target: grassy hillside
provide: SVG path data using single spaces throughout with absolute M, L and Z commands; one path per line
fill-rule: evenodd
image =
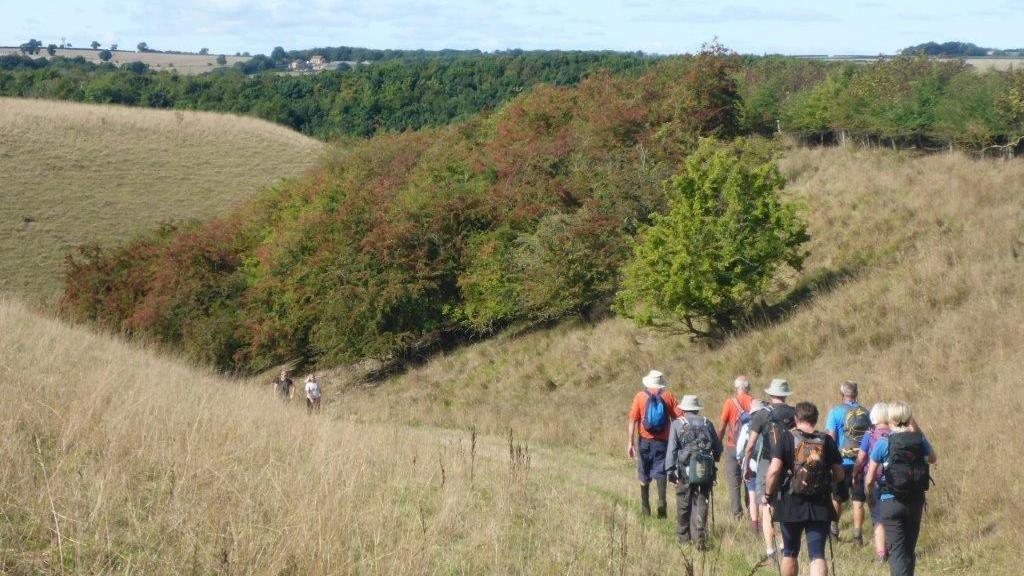
M 3 197 L 0 214 L 0 289 L 33 298 L 50 298 L 59 288 L 64 253 L 84 242 L 121 242 L 168 219 L 208 218 L 230 208 L 277 179 L 301 174 L 317 160 L 322 144 L 284 128 L 254 119 L 208 113 L 176 112 L 5 98 L 0 99 L 0 183 Z
M 503 437 L 478 437 L 430 429 L 358 424 L 348 419 L 310 418 L 296 405 L 285 407 L 264 387 L 225 379 L 156 354 L 34 315 L 7 300 L 0 303 L 0 456 L 5 464 L 0 470 L 0 571 L 6 574 L 115 573 L 164 574 L 541 574 L 666 573 L 686 562 L 666 522 L 642 523 L 624 505 L 633 483 L 615 459 L 520 444 Z M 741 567 L 754 560 L 737 549 L 725 560 Z
M 250 57 L 236 56 L 225 56 L 226 64 L 222 66 L 216 63 L 218 55 L 214 54 L 205 55 L 186 53 L 140 52 L 129 50 L 114 50 L 110 63 L 118 65 L 134 62 L 143 62 L 155 70 L 173 70 L 181 74 L 193 75 L 205 73 L 215 69 L 233 65 L 238 62 L 248 61 Z M 103 63 L 99 56 L 102 49 L 78 48 L 65 49 L 57 48 L 53 57 L 74 58 L 83 57 L 86 61 L 96 64 Z M 14 47 L 0 48 L 0 56 L 11 55 L 23 55 L 20 48 Z M 35 58 L 51 58 L 44 47 L 38 54 L 31 56 Z
M 805 274 L 789 280 L 802 287 L 789 301 L 799 305 L 773 324 L 736 337 L 714 350 L 690 343 L 685 336 L 642 330 L 619 318 L 594 324 L 570 324 L 517 337 L 504 336 L 458 350 L 374 387 L 351 386 L 332 397 L 331 411 L 359 418 L 477 429 L 494 434 L 511 427 L 534 441 L 557 444 L 596 455 L 622 458 L 625 442 L 625 411 L 642 375 L 652 367 L 665 371 L 675 392 L 700 394 L 715 418 L 735 373 L 749 373 L 759 386 L 778 375 L 789 377 L 799 400 L 809 399 L 824 408 L 837 402 L 839 381 L 858 379 L 865 403 L 895 399 L 909 400 L 940 454 L 921 550 L 926 574 L 1010 573 L 1017 543 L 1024 534 L 1024 489 L 1015 466 L 1003 456 L 1024 450 L 1024 438 L 1005 429 L 1024 409 L 1020 387 L 1024 353 L 1024 203 L 1018 186 L 1024 176 L 1023 163 L 973 160 L 959 155 L 918 156 L 844 149 L 800 150 L 789 151 L 782 166 L 791 180 L 790 193 L 808 204 L 813 241 Z M 854 555 L 843 545 L 841 574 L 873 574 L 868 549 Z M 568 405 L 577 409 L 574 418 L 559 417 Z M 619 475 L 631 474 L 624 458 Z
M 1021 435 L 1008 433 L 1024 406 L 1018 387 L 1024 359 L 1024 231 L 1019 191 L 1024 165 L 945 155 L 920 158 L 879 151 L 791 150 L 783 161 L 794 195 L 808 203 L 814 239 L 809 269 L 793 281 L 806 287 L 787 316 L 711 350 L 691 344 L 682 337 L 640 330 L 620 320 L 571 325 L 469 346 L 373 387 L 344 386 L 340 372 L 327 380 L 328 408 L 320 418 L 307 417 L 298 406 L 282 406 L 256 381 L 232 381 L 157 353 L 30 314 L 21 305 L 0 301 L 0 459 L 0 569 L 9 573 L 358 573 L 647 574 L 685 571 L 686 553 L 673 544 L 671 521 L 640 521 L 636 513 L 633 467 L 623 456 L 625 407 L 643 372 L 654 366 L 666 371 L 677 393 L 697 392 L 710 407 L 719 405 L 735 372 L 747 372 L 761 385 L 774 374 L 788 376 L 802 398 L 830 405 L 840 379 L 858 378 L 866 400 L 902 398 L 910 401 L 940 454 L 921 546 L 921 574 L 1013 574 L 1024 496 L 1011 455 L 1024 449 Z M 750 575 L 760 549 L 745 526 L 723 518 L 720 493 L 716 552 L 704 558 L 707 574 Z M 885 570 L 869 563 L 870 551 L 843 544 L 836 549 L 840 575 L 872 576 Z M 555 417 L 568 406 L 576 408 L 569 420 Z

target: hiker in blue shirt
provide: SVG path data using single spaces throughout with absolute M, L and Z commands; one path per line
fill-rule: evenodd
M 858 401 L 858 383 L 851 381 L 845 381 L 839 386 L 842 399 L 841 404 L 831 409 L 826 420 L 826 433 L 834 439 L 843 458 L 842 465 L 845 472 L 844 481 L 836 484 L 832 499 L 836 514 L 836 519 L 831 525 L 831 536 L 839 539 L 839 523 L 842 513 L 843 503 L 853 498 L 853 540 L 858 545 L 863 545 L 862 528 L 865 514 L 864 507 L 866 500 L 862 484 L 853 483 L 853 469 L 862 439 L 871 428 L 870 414 Z
M 904 401 L 889 404 L 888 417 L 891 433 L 886 437 L 878 440 L 872 449 L 865 477 L 865 490 L 869 495 L 876 489 L 880 490 L 878 497 L 881 519 L 889 552 L 890 576 L 913 576 L 916 566 L 916 546 L 919 535 L 926 494 L 931 482 L 930 467 L 937 461 L 935 451 L 913 421 L 910 407 Z M 882 482 L 876 482 L 876 476 L 882 467 Z

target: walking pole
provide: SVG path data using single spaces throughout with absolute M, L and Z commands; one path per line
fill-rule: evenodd
M 831 564 L 831 572 L 832 576 L 836 576 L 835 559 L 834 554 L 833 537 L 830 529 L 828 540 L 830 556 Z

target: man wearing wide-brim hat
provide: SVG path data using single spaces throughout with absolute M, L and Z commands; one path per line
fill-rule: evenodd
M 774 378 L 764 392 L 770 399 L 768 408 L 753 415 L 750 424 L 750 433 L 746 445 L 744 458 L 741 468 L 744 472 L 744 479 L 749 480 L 751 476 L 749 463 L 753 460 L 757 462 L 756 473 L 756 502 L 762 502 L 765 491 L 765 483 L 770 463 L 770 448 L 774 436 L 778 436 L 780 430 L 785 431 L 795 427 L 795 409 L 786 402 L 793 393 L 789 382 L 782 378 Z M 775 555 L 775 532 L 770 507 L 761 505 L 761 525 L 767 555 Z M 762 435 L 764 439 L 759 453 L 755 449 Z
M 682 415 L 673 422 L 669 437 L 666 461 L 666 471 L 670 480 L 676 484 L 677 520 L 677 536 L 681 544 L 691 543 L 699 550 L 704 550 L 706 545 L 706 530 L 709 498 L 714 485 L 715 465 L 707 460 L 708 456 L 718 463 L 723 450 L 721 442 L 712 422 L 699 414 L 703 407 L 696 395 L 684 395 L 679 407 Z
M 666 389 L 667 384 L 664 375 L 656 370 L 651 370 L 642 380 L 643 389 L 634 396 L 628 416 L 628 435 L 627 454 L 630 459 L 636 458 L 638 475 L 641 491 L 642 514 L 651 515 L 649 488 L 652 480 L 656 482 L 658 489 L 658 517 L 663 518 L 667 517 L 665 458 L 668 440 L 672 422 L 677 415 L 677 401 L 674 395 Z

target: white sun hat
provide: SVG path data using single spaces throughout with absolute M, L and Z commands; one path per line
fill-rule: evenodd
M 642 380 L 643 386 L 647 388 L 656 389 L 663 389 L 666 387 L 664 375 L 660 372 L 656 370 L 651 370 Z
M 683 411 L 692 412 L 700 412 L 703 408 L 700 402 L 698 396 L 694 395 L 684 395 L 678 407 Z
M 771 382 L 769 387 L 764 391 L 768 396 L 777 397 L 788 397 L 793 393 L 787 380 L 780 378 L 774 378 Z

